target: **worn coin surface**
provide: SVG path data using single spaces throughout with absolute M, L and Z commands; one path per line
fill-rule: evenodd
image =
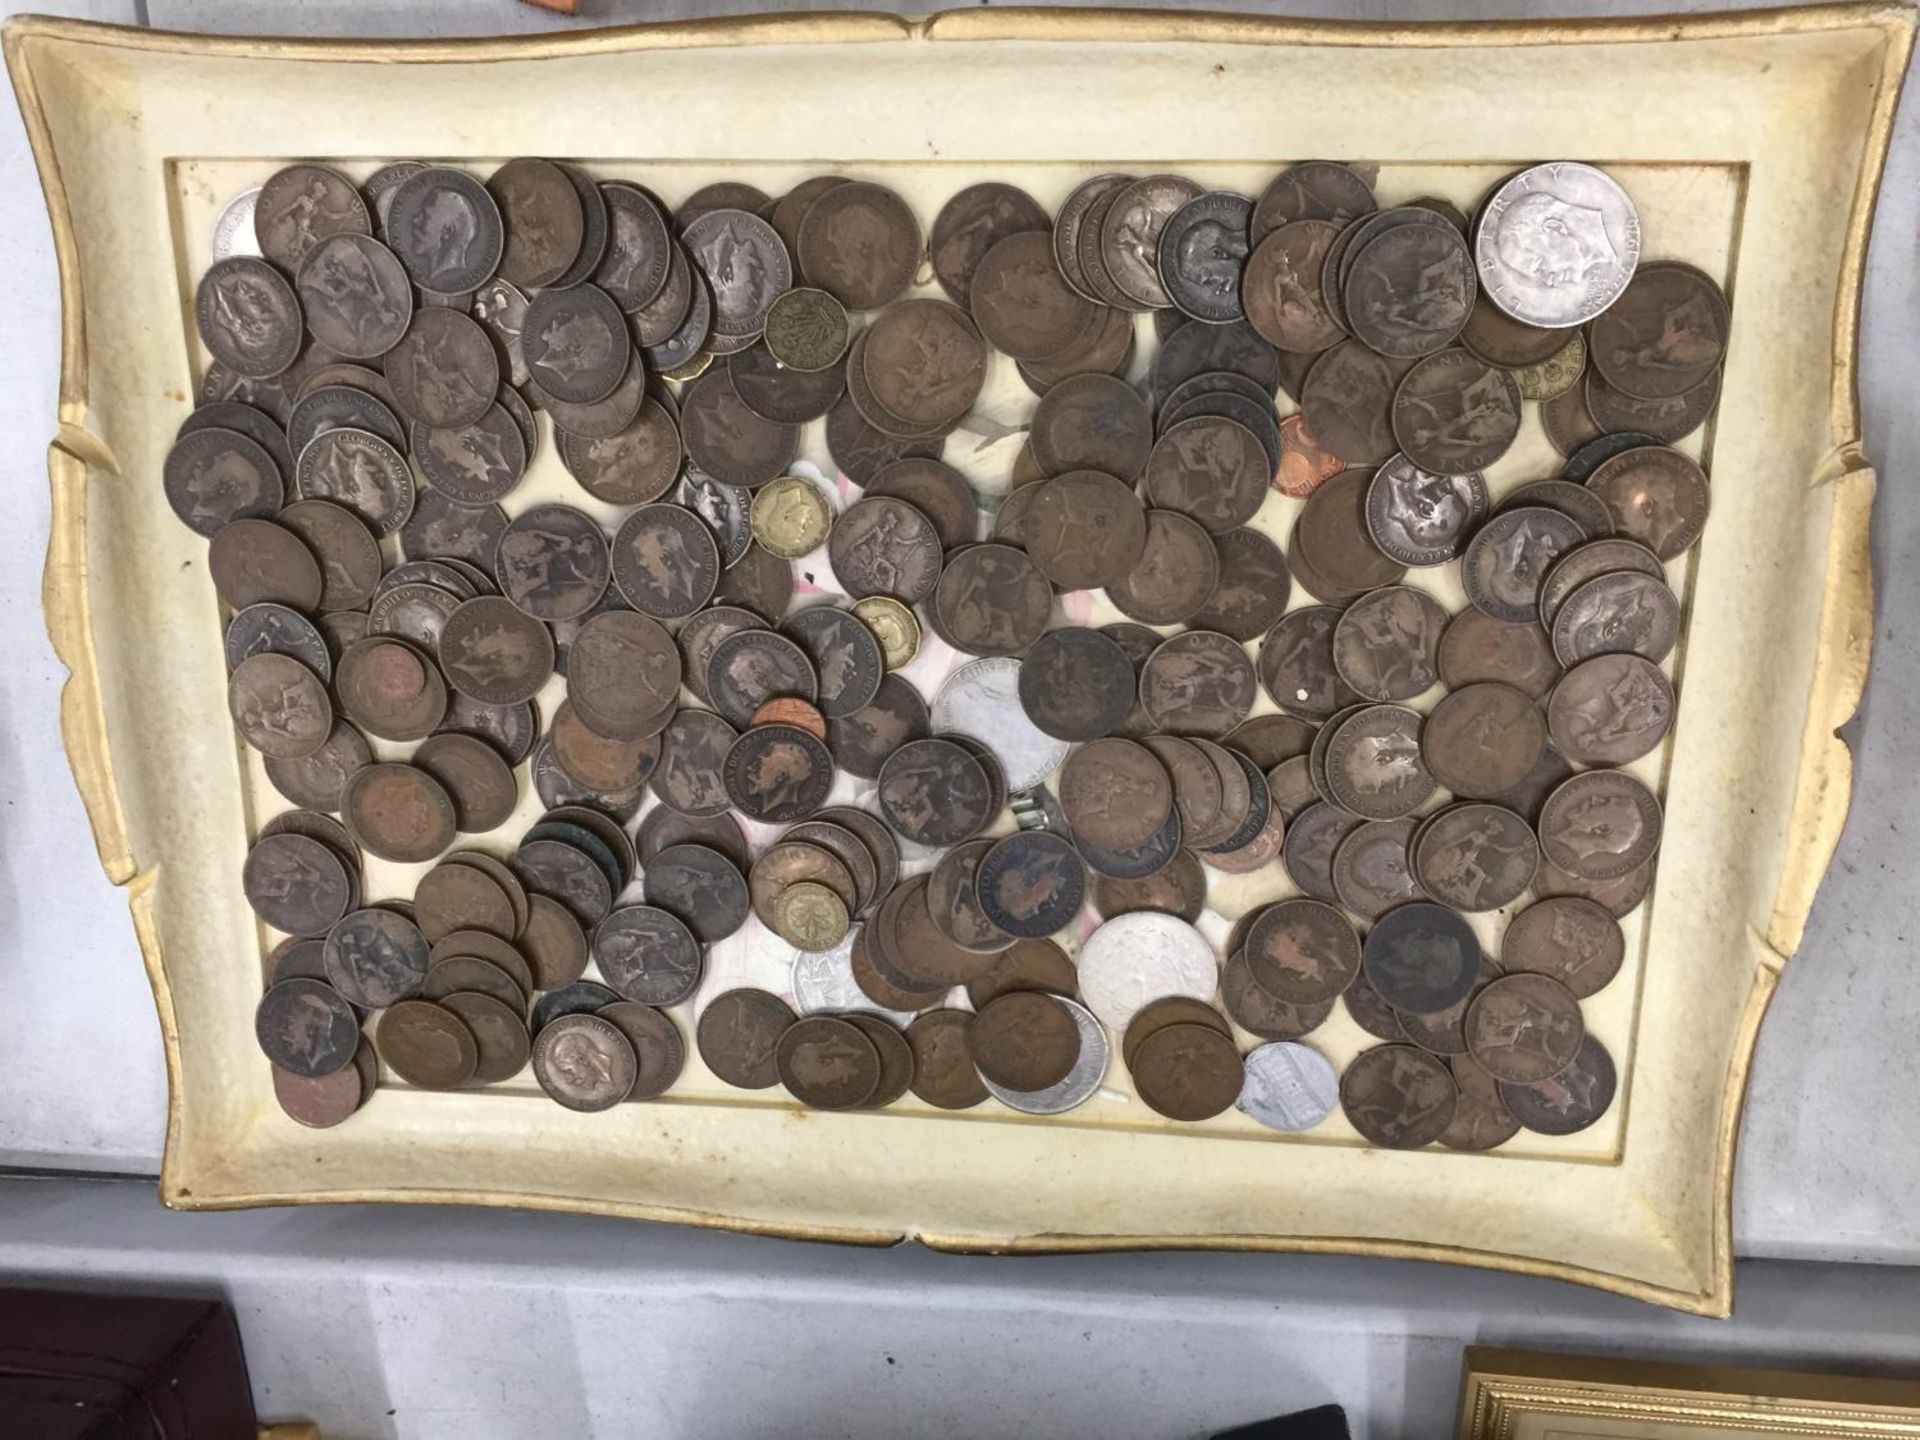
M 1390 224 L 1355 242 L 1352 250 L 1342 261 L 1341 306 L 1348 328 L 1367 345 L 1384 356 L 1402 358 L 1432 355 L 1452 343 L 1467 322 L 1477 291 L 1473 262 L 1462 235 L 1447 223 Z
M 244 893 L 257 914 L 276 929 L 295 936 L 322 936 L 348 910 L 357 888 L 344 860 L 320 840 L 289 833 L 263 837 L 250 849 L 242 873 Z
M 1079 912 L 1085 897 L 1086 873 L 1079 855 L 1067 840 L 1047 830 L 1025 830 L 999 840 L 981 861 L 976 879 L 979 903 L 986 917 L 1001 930 L 1017 938 L 1044 938 L 1065 928 Z
M 1395 1009 L 1414 1014 L 1431 1014 L 1456 1004 L 1472 990 L 1483 956 L 1473 930 L 1463 918 L 1442 906 L 1421 902 L 1399 907 L 1382 916 L 1369 933 L 1364 944 L 1364 972 L 1372 987 Z
M 574 638 L 567 662 L 568 698 L 595 732 L 612 739 L 638 740 L 659 733 L 671 719 L 682 674 L 682 660 L 672 638 L 657 621 L 630 611 L 611 610 L 590 617 Z
M 1103 472 L 1131 483 L 1139 478 L 1154 444 L 1153 416 L 1138 393 L 1122 379 L 1106 374 L 1081 374 L 1065 379 L 1048 390 L 1034 410 L 1030 427 L 1034 460 L 1048 476 L 1084 469 Z
M 1349 1064 L 1340 1081 L 1340 1097 L 1344 1114 L 1368 1142 L 1389 1149 L 1416 1149 L 1437 1141 L 1452 1122 L 1458 1102 L 1458 1092 L 1446 1062 L 1411 1045 L 1389 1043 L 1364 1051 Z
M 1583 880 L 1602 881 L 1621 879 L 1651 859 L 1661 842 L 1662 814 L 1659 802 L 1642 783 L 1621 771 L 1595 770 L 1574 776 L 1554 790 L 1542 810 L 1538 827 L 1543 853 L 1553 864 Z
M 878 798 L 882 815 L 898 834 L 921 845 L 942 846 L 958 844 L 978 833 L 992 818 L 990 781 L 982 762 L 950 738 L 935 737 L 903 743 L 880 767 Z
M 552 672 L 555 658 L 552 637 L 546 626 L 506 599 L 496 596 L 482 596 L 463 602 L 448 616 L 439 636 L 437 653 L 447 682 L 461 694 L 488 706 L 509 706 L 533 699 Z
M 1586 1034 L 1578 1001 L 1560 982 L 1540 973 L 1520 973 L 1496 979 L 1481 991 L 1468 1010 L 1465 1033 L 1471 1056 L 1499 1082 L 1515 1084 L 1536 1084 L 1564 1071 L 1573 1063 Z
M 228 709 L 234 723 L 248 743 L 268 758 L 296 760 L 315 754 L 326 745 L 334 727 L 334 715 L 324 684 L 316 673 L 291 656 L 263 651 L 244 660 L 230 674 L 228 685 Z
M 1588 164 L 1556 162 L 1530 167 L 1504 182 L 1484 203 L 1476 232 L 1475 255 L 1480 283 L 1498 308 L 1519 321 L 1547 328 L 1573 327 L 1594 319 L 1620 298 L 1634 275 L 1640 256 L 1641 232 L 1637 210 L 1623 188 L 1606 173 Z
M 1164 222 L 1157 247 L 1157 267 L 1160 281 L 1173 305 L 1195 319 L 1217 324 L 1243 319 L 1242 274 L 1249 252 L 1253 202 L 1244 196 L 1224 191 L 1204 193 L 1187 202 Z
M 891 189 L 871 182 L 851 181 L 827 189 L 808 209 L 797 233 L 796 253 L 800 270 L 809 284 L 829 292 L 850 310 L 877 310 L 898 298 L 911 285 L 922 248 L 919 226 L 911 208 Z
M 906 742 L 927 737 L 930 727 L 927 704 L 914 687 L 894 673 L 884 677 L 871 702 L 843 718 L 828 717 L 827 743 L 838 765 L 849 773 L 864 779 L 876 779 L 885 761 Z
M 873 633 L 854 613 L 829 605 L 815 605 L 802 610 L 788 620 L 783 629 L 803 648 L 818 677 L 817 699 L 821 714 L 830 720 L 848 717 L 872 702 L 878 692 L 886 668 L 880 645 Z
M 1465 685 L 1444 697 L 1429 716 L 1422 731 L 1421 747 L 1426 766 L 1440 784 L 1457 795 L 1481 798 L 1499 796 L 1520 783 L 1534 767 L 1547 740 L 1547 727 L 1533 699 L 1516 688 L 1493 681 Z
M 1602 463 L 1586 483 L 1588 488 L 1606 504 L 1619 534 L 1644 544 L 1662 560 L 1672 560 L 1696 544 L 1704 528 L 1711 501 L 1707 477 L 1696 461 L 1664 445 L 1633 448 Z
M 971 1021 L 968 1038 L 974 1062 L 986 1082 L 1019 1091 L 1042 1090 L 1069 1076 L 1080 1054 L 1080 1032 L 1071 1010 L 1059 998 L 1036 991 L 1011 991 L 990 1001 Z
M 1174 1024 L 1154 1031 L 1140 1041 L 1128 1065 L 1137 1095 L 1149 1108 L 1171 1119 L 1192 1122 L 1208 1119 L 1232 1107 L 1240 1096 L 1245 1078 L 1241 1058 L 1233 1039 L 1204 1024 Z
M 1131 489 L 1113 476 L 1089 469 L 1058 475 L 1039 484 L 1023 518 L 1021 533 L 1026 553 L 1046 577 L 1066 590 L 1103 587 L 1126 576 L 1140 562 L 1146 541 L 1146 511 Z
M 1617 1072 L 1611 1056 L 1590 1033 L 1584 1038 L 1572 1063 L 1557 1075 L 1533 1084 L 1499 1083 L 1499 1097 L 1523 1127 L 1540 1134 L 1565 1135 L 1576 1133 L 1596 1123 L 1611 1105 L 1617 1086 Z
M 1395 393 L 1391 415 L 1394 435 L 1406 457 L 1421 468 L 1438 474 L 1459 475 L 1481 472 L 1505 454 L 1518 434 L 1522 408 L 1519 384 L 1510 373 L 1488 364 L 1462 348 L 1443 350 L 1417 362 L 1401 381 Z
M 810 1015 L 796 1019 L 781 1032 L 775 1047 L 775 1066 L 780 1080 L 794 1097 L 812 1108 L 827 1110 L 853 1109 L 867 1104 L 881 1085 L 882 1069 L 878 1049 L 860 1027 L 841 1017 Z
M 1055 258 L 1052 238 L 1043 231 L 1024 231 L 1000 239 L 985 253 L 974 274 L 969 301 L 970 312 L 982 335 L 998 349 L 1021 361 L 1046 361 L 1073 347 L 1099 325 L 1099 306 L 1069 286 Z
M 1731 326 L 1727 302 L 1717 283 L 1689 265 L 1669 261 L 1641 266 L 1616 301 L 1592 321 L 1592 367 L 1614 388 L 1640 400 L 1657 400 L 1677 396 L 1709 380 L 1723 360 Z
M 453 806 L 456 828 L 464 833 L 484 833 L 502 826 L 512 814 L 518 799 L 517 786 L 510 767 L 489 744 L 472 736 L 450 733 L 430 736 L 415 750 L 411 763 L 442 784 Z
M 1547 722 L 1555 744 L 1566 757 L 1584 765 L 1623 765 L 1656 748 L 1672 724 L 1675 700 L 1671 683 L 1655 664 L 1635 654 L 1605 654 L 1575 665 L 1557 685 L 1548 703 Z
M 761 989 L 739 988 L 717 995 L 703 1008 L 696 1026 L 696 1045 L 704 1063 L 722 1081 L 737 1088 L 766 1089 L 781 1081 L 778 1054 L 781 1037 L 797 1021 L 793 1011 L 778 997 Z
M 729 750 L 722 775 L 733 806 L 752 819 L 773 823 L 786 823 L 806 818 L 824 805 L 834 774 L 833 760 L 825 744 L 797 726 L 782 724 L 762 724 L 745 731 Z
M 304 163 L 279 169 L 263 183 L 254 201 L 253 224 L 260 252 L 289 274 L 297 270 L 307 253 L 326 236 L 344 233 L 371 234 L 371 220 L 365 202 L 350 181 L 330 168 Z
M 942 576 L 941 542 L 933 525 L 921 511 L 904 501 L 889 497 L 872 497 L 856 502 L 834 519 L 827 547 L 833 573 L 847 593 L 857 598 L 885 594 L 912 605 L 928 597 Z
M 1175 625 L 1190 621 L 1206 607 L 1218 591 L 1222 562 L 1218 543 L 1198 521 L 1174 510 L 1152 509 L 1146 512 L 1145 542 L 1135 568 L 1106 587 L 1109 599 L 1119 611 L 1146 625 Z
M 482 184 L 464 172 L 444 167 L 426 167 L 403 180 L 393 191 L 382 231 L 417 286 L 432 295 L 448 297 L 468 295 L 493 275 L 500 263 L 505 246 L 505 228 L 498 203 Z
M 596 1013 L 574 1013 L 558 1016 L 540 1029 L 533 1042 L 532 1060 L 535 1077 L 549 1096 L 568 1109 L 590 1113 L 610 1108 L 629 1098 L 638 1075 L 639 1063 L 633 1045 L 621 1029 Z
M 1414 869 L 1420 885 L 1430 897 L 1468 913 L 1501 909 L 1519 899 L 1531 882 L 1538 865 L 1539 849 L 1532 830 L 1523 817 L 1496 804 L 1465 804 L 1443 810 L 1422 828 L 1414 847 Z
M 1677 597 L 1662 579 L 1635 572 L 1622 571 L 1602 575 L 1579 586 L 1558 606 L 1551 633 L 1556 658 L 1570 668 L 1600 654 L 1636 654 L 1656 664 L 1670 653 L 1680 634 L 1680 607 Z
M 1469 608 L 1454 616 L 1443 636 L 1438 657 L 1441 680 L 1452 690 L 1480 682 L 1501 682 L 1512 686 L 1537 701 L 1545 698 L 1561 676 L 1561 668 L 1553 655 L 1549 636 L 1539 625 L 1501 621 L 1476 608 Z
M 1347 609 L 1333 629 L 1334 664 L 1346 686 L 1363 698 L 1384 701 L 1408 700 L 1423 693 L 1439 680 L 1438 648 L 1449 618 L 1442 606 L 1424 591 L 1405 586 L 1391 586 L 1370 592 Z
M 1238 642 L 1216 632 L 1188 631 L 1165 640 L 1147 660 L 1140 674 L 1140 697 L 1148 716 L 1159 728 L 1172 734 L 1226 735 L 1246 719 L 1258 690 L 1254 665 Z
M 1303 1005 L 1333 1000 L 1351 984 L 1361 967 L 1361 943 L 1353 926 L 1335 906 L 1313 899 L 1287 899 L 1265 909 L 1248 930 L 1243 952 L 1252 980 L 1273 997 L 1290 1004 Z
M 591 955 L 605 981 L 623 998 L 646 1005 L 670 1006 L 692 997 L 704 972 L 699 944 L 685 924 L 667 911 L 648 904 L 615 909 L 595 927 L 591 939 Z
M 1539 594 L 1547 572 L 1558 558 L 1589 538 L 1579 523 L 1557 510 L 1536 506 L 1524 506 L 1501 511 L 1483 525 L 1468 544 L 1462 563 L 1462 579 L 1470 603 L 1493 618 L 1513 623 L 1538 623 Z
M 1284 614 L 1262 640 L 1258 654 L 1258 674 L 1263 688 L 1286 715 L 1318 724 L 1360 699 L 1341 677 L 1334 656 L 1334 634 L 1343 612 L 1329 606 L 1310 606 Z
M 1625 943 L 1619 923 L 1605 907 L 1585 897 L 1562 895 L 1540 900 L 1513 917 L 1502 939 L 1501 963 L 1508 972 L 1525 971 L 1551 976 L 1565 986 L 1576 999 L 1584 999 L 1599 992 L 1614 978 L 1624 961 Z
M 1325 755 L 1329 798 L 1351 814 L 1374 820 L 1394 819 L 1412 812 L 1431 794 L 1435 782 L 1422 757 L 1420 739 L 1421 717 L 1414 711 L 1398 705 L 1380 704 L 1362 707 L 1336 726 Z
M 801 286 L 783 292 L 773 299 L 766 314 L 764 339 L 767 351 L 782 368 L 805 375 L 830 371 L 845 356 L 849 338 L 849 321 L 846 308 L 825 290 Z
M 1078 747 L 1069 756 L 1062 771 L 1059 792 L 1061 803 L 1076 834 L 1105 849 L 1128 851 L 1151 841 L 1173 812 L 1174 792 L 1167 772 L 1151 751 L 1131 740 L 1107 737 Z
M 956 648 L 975 655 L 1004 657 L 1022 654 L 1046 629 L 1053 612 L 1053 592 L 1046 576 L 1026 553 L 1005 545 L 988 543 L 972 546 L 958 552 L 942 572 L 935 590 L 932 613 L 938 633 Z
M 1116 732 L 1126 719 L 1136 697 L 1137 683 L 1133 665 L 1118 643 L 1101 632 L 1081 627 L 1067 627 L 1046 632 L 1019 664 L 1019 700 L 1027 716 L 1046 734 L 1067 741 L 1088 741 Z
M 339 357 L 356 360 L 375 359 L 393 348 L 405 333 L 414 308 L 407 273 L 394 253 L 379 241 L 363 234 L 344 232 L 321 239 L 308 252 L 299 269 L 296 284 L 308 331 L 314 340 Z
M 412 921 L 392 909 L 376 908 L 360 909 L 342 917 L 327 933 L 322 959 L 329 983 L 352 1003 L 371 1009 L 384 1009 L 418 992 L 430 966 L 430 947 L 424 935 Z
M 975 1066 L 968 1033 L 975 1016 L 961 1010 L 936 1009 L 917 1016 L 907 1028 L 906 1037 L 914 1055 L 915 1069 L 912 1091 L 922 1101 L 941 1109 L 966 1109 L 984 1102 L 990 1095 Z
M 1411 817 L 1393 821 L 1371 821 L 1357 827 L 1341 842 L 1333 857 L 1332 885 L 1343 906 L 1364 920 L 1373 920 L 1395 906 L 1425 897 L 1413 870 L 1410 848 L 1416 823 Z

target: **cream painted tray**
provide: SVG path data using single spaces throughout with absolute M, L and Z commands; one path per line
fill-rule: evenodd
M 1141 13 L 966 11 L 915 25 L 870 15 L 748 20 L 515 41 L 367 45 L 206 39 L 26 18 L 7 26 L 4 46 L 47 192 L 62 274 L 65 327 L 45 608 L 54 645 L 73 673 L 62 700 L 65 740 L 108 875 L 126 886 L 163 1026 L 172 1094 L 162 1198 L 183 1209 L 331 1201 L 463 1202 L 587 1211 L 877 1245 L 910 1236 L 952 1250 L 1065 1250 L 1165 1246 L 1358 1252 L 1453 1261 L 1569 1279 L 1705 1314 L 1731 1306 L 1729 1202 L 1737 1122 L 1757 1027 L 1831 854 L 1848 805 L 1849 757 L 1833 733 L 1857 704 L 1871 633 L 1866 531 L 1874 479 L 1859 451 L 1853 370 L 1862 254 L 1913 22 L 1906 9 L 1840 7 L 1714 18 L 1525 26 L 1384 28 Z M 1338 1116 L 1307 1137 L 1277 1137 L 1234 1115 L 1182 1130 L 1130 1100 L 1121 1066 L 1092 1104 L 1051 1122 L 998 1110 L 827 1115 L 720 1088 L 695 1065 L 673 1101 L 578 1117 L 528 1092 L 432 1095 L 391 1086 L 347 1126 L 316 1135 L 280 1116 L 251 1036 L 263 937 L 236 878 L 250 832 L 278 806 L 225 721 L 219 620 L 201 543 L 170 516 L 159 467 L 202 366 L 190 305 L 218 204 L 291 157 L 319 157 L 361 176 L 385 158 L 442 157 L 484 168 L 516 153 L 577 157 L 603 176 L 641 176 L 671 203 L 720 173 L 779 190 L 823 168 L 875 176 L 900 189 L 926 221 L 949 192 L 985 175 L 1016 179 L 1052 207 L 1080 177 L 1106 169 L 1179 168 L 1205 183 L 1256 191 L 1283 161 L 1322 155 L 1379 161 L 1384 198 L 1441 193 L 1466 204 L 1506 168 L 1545 157 L 1606 163 L 1640 200 L 1650 257 L 1690 258 L 1729 285 L 1737 319 L 1710 453 L 1715 509 L 1702 546 L 1676 577 L 1689 601 L 1677 727 L 1643 772 L 1665 791 L 1668 836 L 1653 897 L 1629 925 L 1630 964 L 1589 1015 L 1623 1069 L 1619 1103 L 1601 1126 L 1559 1141 L 1527 1136 L 1493 1156 L 1369 1151 Z M 1030 407 L 1005 367 L 957 460 L 985 491 L 1003 484 L 1013 445 L 992 443 Z M 1553 473 L 1554 459 L 1532 419 L 1494 488 Z M 1314 1038 L 1342 1062 L 1365 1043 L 1343 1013 Z M 1266 881 L 1219 886 L 1215 927 L 1260 898 Z M 550 444 L 515 506 L 562 481 Z M 1258 523 L 1283 535 L 1290 503 L 1273 497 Z M 374 874 L 369 894 L 397 894 L 409 875 Z

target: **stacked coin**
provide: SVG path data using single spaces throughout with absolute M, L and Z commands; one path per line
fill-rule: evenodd
M 1616 1077 L 1579 1008 L 1622 967 L 1622 916 L 1649 890 L 1661 807 L 1625 767 L 1660 745 L 1676 702 L 1666 669 L 1683 617 L 1666 572 L 1705 529 L 1707 476 L 1673 445 L 1712 412 L 1730 328 L 1725 296 L 1688 265 L 1639 262 L 1639 216 L 1611 176 L 1577 162 L 1535 166 L 1500 181 L 1468 217 L 1434 197 L 1382 209 L 1360 170 L 1321 160 L 1287 167 L 1254 199 L 1168 175 L 1097 175 L 1048 211 L 1018 187 L 985 181 L 954 194 L 928 228 L 883 184 L 822 174 L 778 197 L 726 180 L 667 207 L 646 188 L 524 158 L 481 180 L 461 169 L 400 161 L 356 184 L 327 166 L 290 165 L 235 202 L 195 300 L 211 364 L 164 469 L 169 504 L 201 536 L 229 620 L 230 716 L 293 809 L 264 825 L 244 870 L 247 898 L 277 933 L 257 1029 L 283 1106 L 302 1124 L 337 1124 L 372 1095 L 380 1064 L 411 1086 L 449 1089 L 533 1075 L 561 1105 L 587 1111 L 664 1094 L 687 1060 L 674 1008 L 692 1004 L 714 947 L 753 923 L 791 946 L 791 997 L 734 987 L 700 1006 L 695 1048 L 714 1077 L 835 1110 L 920 1101 L 1059 1114 L 1097 1093 L 1116 1046 L 1140 1100 L 1167 1119 L 1198 1122 L 1232 1108 L 1283 1131 L 1315 1126 L 1338 1105 L 1372 1144 L 1490 1149 L 1520 1129 L 1571 1134 L 1607 1110 Z M 1000 352 L 1039 399 L 997 515 L 941 451 L 979 402 Z M 1285 875 L 1300 894 L 1243 917 L 1220 960 L 1199 928 L 1210 872 Z M 1533 402 L 1563 471 L 1496 494 L 1487 481 Z M 541 453 L 539 411 L 591 509 L 515 493 Z M 1379 1044 L 1336 1073 L 1305 1039 L 1340 1008 Z M 925 628 L 967 659 L 926 694 L 905 676 Z M 415 868 L 411 900 L 366 901 L 362 855 Z M 855 498 L 842 509 L 795 465 L 817 434 Z M 542 809 L 498 857 L 457 837 L 510 835 L 524 765 Z M 1453 616 L 1409 572 L 1457 565 L 1470 607 Z M 1099 590 L 1124 621 L 1062 625 L 1062 596 Z M 844 596 L 794 609 L 796 560 Z M 1495 960 L 1465 914 L 1509 916 Z M 1101 922 L 1071 956 L 1059 945 L 1090 901 Z

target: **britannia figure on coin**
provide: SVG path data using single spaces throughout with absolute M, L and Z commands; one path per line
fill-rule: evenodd
M 1617 266 L 1621 260 L 1607 234 L 1601 210 L 1575 204 L 1547 191 L 1537 191 L 1519 198 L 1499 219 L 1496 237 L 1496 252 L 1508 266 L 1551 289 L 1583 286 L 1594 270 Z

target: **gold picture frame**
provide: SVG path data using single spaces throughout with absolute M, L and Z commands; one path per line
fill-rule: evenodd
M 968 10 L 911 22 L 877 14 L 756 17 L 518 39 L 380 42 L 210 38 L 21 16 L 5 26 L 5 52 L 47 198 L 62 287 L 63 342 L 44 599 L 52 646 L 71 672 L 62 697 L 62 733 L 105 869 L 125 888 L 158 1009 L 171 1092 L 161 1199 L 182 1210 L 321 1203 L 462 1203 L 601 1214 L 799 1238 L 999 1253 L 1173 1248 L 1370 1254 L 1548 1276 L 1706 1315 L 1732 1307 L 1731 1193 L 1738 1123 L 1758 1028 L 1839 838 L 1852 766 L 1838 731 L 1858 706 L 1873 629 L 1867 538 L 1875 476 L 1860 447 L 1854 363 L 1865 246 L 1916 20 L 1905 5 L 1854 4 L 1720 15 L 1539 23 L 1397 25 L 1157 12 Z M 1540 154 L 1586 155 L 1679 184 L 1694 172 L 1728 202 L 1745 324 L 1730 353 L 1712 460 L 1743 480 L 1721 491 L 1690 590 L 1689 667 L 1669 758 L 1669 833 L 1646 925 L 1644 984 L 1616 1017 L 1628 1079 L 1606 1136 L 1525 1137 L 1523 1154 L 1371 1151 L 1349 1135 L 1202 1134 L 1137 1113 L 1063 1117 L 801 1114 L 776 1099 L 694 1094 L 583 1118 L 523 1094 L 388 1092 L 337 1131 L 305 1132 L 280 1114 L 251 1033 L 260 931 L 235 882 L 263 789 L 219 716 L 225 675 L 202 544 L 176 524 L 152 481 L 195 387 L 191 289 L 221 185 L 289 158 L 578 156 L 656 168 L 680 189 L 735 171 L 781 186 L 846 162 L 929 196 L 975 167 L 1019 165 L 1054 189 L 1094 161 L 1181 168 L 1242 186 L 1276 159 L 1326 153 L 1382 156 L 1465 192 Z
M 1466 1351 L 1457 1440 L 1780 1440 L 1806 1436 L 1828 1440 L 1893 1440 L 1920 1436 L 1920 1381 L 1861 1378 L 1740 1367 L 1681 1365 L 1473 1346 Z

